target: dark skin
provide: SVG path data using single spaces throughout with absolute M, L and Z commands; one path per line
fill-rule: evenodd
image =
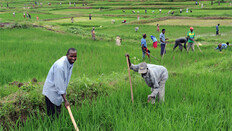
M 130 58 L 129 54 L 125 54 L 125 56 L 128 58 L 129 68 L 131 65 L 130 59 L 129 56 Z M 144 74 L 140 74 L 143 76 L 147 74 L 148 73 L 142 73 Z
M 124 55 L 128 58 L 129 68 L 131 65 L 130 58 L 128 57 L 130 57 L 128 53 Z M 142 77 L 148 73 L 143 73 L 145 74 L 141 74 Z M 149 103 L 150 102 L 150 98 L 146 101 Z
M 68 60 L 70 64 L 76 63 L 75 62 L 77 58 L 77 52 L 76 51 L 70 50 L 68 54 L 66 54 Z M 69 105 L 70 107 L 70 105 L 67 99 L 66 98 L 66 94 L 62 94 L 63 99 L 65 103 L 65 104 L 66 109 Z
M 161 42 L 166 43 L 167 43 L 165 40 L 165 42 L 161 39 L 160 40 Z M 163 30 L 162 33 L 165 34 L 165 30 Z M 168 40 L 168 38 L 164 39 L 167 40 Z
M 194 37 L 193 39 L 188 36 L 187 38 L 193 41 L 194 41 Z M 193 29 L 190 29 L 191 33 L 193 32 Z
M 146 34 L 142 37 L 145 39 L 146 39 Z M 142 48 L 144 48 L 144 45 L 142 45 Z

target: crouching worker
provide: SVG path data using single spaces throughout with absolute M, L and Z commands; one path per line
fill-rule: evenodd
M 178 45 L 181 52 L 183 48 L 182 43 L 184 43 L 184 47 L 187 51 L 186 46 L 186 44 L 188 40 L 186 39 L 188 38 L 180 38 L 175 40 L 175 44 L 173 48 L 173 52 Z
M 140 73 L 141 75 L 144 79 L 146 83 L 150 88 L 151 86 L 151 92 L 153 92 L 149 95 L 148 96 L 148 102 L 151 102 L 151 104 L 155 104 L 155 100 L 157 96 L 159 102 L 164 102 L 165 92 L 165 85 L 166 81 L 168 78 L 168 72 L 166 68 L 162 66 L 158 65 L 150 64 L 148 64 L 144 62 L 137 65 L 135 65 L 131 64 L 129 57 L 129 54 L 126 54 L 126 58 L 127 56 L 128 58 L 130 69 L 134 70 L 136 72 Z
M 47 115 L 54 117 L 55 113 L 58 116 L 60 114 L 61 110 L 61 105 L 64 100 L 65 104 L 66 109 L 69 105 L 69 103 L 67 99 L 66 98 L 66 91 L 69 81 L 71 77 L 73 66 L 74 62 L 75 62 L 77 57 L 77 53 L 76 49 L 72 48 L 69 48 L 66 55 L 62 57 L 54 63 L 50 69 L 45 82 L 44 85 L 42 94 L 45 95 L 45 101 L 47 108 Z
M 221 43 L 217 46 L 216 50 L 222 51 L 222 50 L 227 48 L 229 46 L 229 42 L 228 41 L 225 45 L 225 43 Z

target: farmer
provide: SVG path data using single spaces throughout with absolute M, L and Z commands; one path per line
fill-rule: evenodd
M 148 64 L 144 62 L 137 65 L 135 65 L 131 64 L 129 57 L 129 54 L 126 54 L 127 58 L 128 56 L 128 60 L 130 68 L 130 69 L 134 70 L 134 71 L 139 73 L 144 79 L 146 83 L 150 88 L 151 86 L 151 92 L 152 92 L 149 96 L 148 94 L 148 98 L 147 102 L 150 102 L 151 100 L 151 104 L 155 104 L 155 100 L 158 95 L 158 101 L 160 102 L 164 102 L 165 92 L 165 85 L 166 81 L 168 78 L 168 72 L 166 68 L 162 66 L 158 65 L 150 64 Z
M 180 47 L 178 48 L 182 51 L 183 48 L 182 43 L 184 43 L 184 47 L 186 50 L 186 46 L 187 40 L 186 38 L 180 38 L 175 40 L 175 44 L 173 48 L 173 52 L 178 45 Z
M 24 19 L 25 17 L 25 12 L 23 15 Z
M 116 39 L 116 44 L 117 46 L 121 46 L 122 38 L 121 40 L 120 36 L 117 36 Z
M 219 35 L 219 28 L 220 24 L 216 25 L 216 35 Z
M 38 22 L 39 18 L 39 17 L 37 16 L 36 18 Z
M 93 29 L 91 31 L 92 39 L 95 40 L 96 40 L 95 37 L 95 27 L 93 27 Z
M 190 46 L 193 52 L 194 50 L 194 44 L 195 32 L 192 30 L 194 30 L 193 27 L 190 27 L 190 31 L 187 33 L 188 43 L 187 47 L 187 51 L 188 53 Z
M 182 13 L 182 9 L 180 9 L 180 13 Z
M 122 23 L 126 23 L 126 20 L 123 20 Z
M 151 35 L 151 38 L 153 42 L 153 47 L 156 48 L 157 48 L 157 44 L 158 42 L 156 38 L 156 37 Z
M 91 20 L 92 16 L 93 15 L 89 14 L 89 20 Z
M 166 53 L 165 47 L 167 42 L 165 41 L 169 39 L 167 38 L 166 40 L 165 35 L 165 29 L 162 29 L 162 31 L 160 35 L 161 49 L 161 58 L 165 52 Z
M 143 34 L 143 38 L 141 40 L 141 45 L 143 56 L 142 55 L 143 59 L 145 59 L 145 55 L 146 53 L 148 57 L 150 60 L 150 52 L 147 48 L 146 39 L 146 34 Z
M 31 15 L 29 13 L 28 15 L 29 19 L 31 19 Z
M 136 33 L 139 29 L 139 27 L 135 27 L 135 31 Z
M 44 85 L 43 89 L 42 94 L 45 95 L 45 101 L 47 108 L 47 115 L 51 116 L 52 115 L 54 117 L 55 112 L 57 116 L 60 114 L 61 110 L 61 105 L 63 101 L 65 102 L 65 106 L 66 108 L 70 105 L 67 99 L 66 98 L 66 91 L 69 81 L 71 77 L 73 66 L 74 62 L 75 62 L 77 57 L 77 53 L 76 49 L 72 48 L 69 48 L 66 55 L 62 57 L 54 63 L 50 69 L 45 82 Z
M 113 24 L 115 24 L 115 20 L 113 18 L 112 23 Z
M 157 32 L 159 32 L 160 31 L 159 26 L 159 24 L 157 24 Z
M 74 18 L 72 16 L 71 18 L 71 23 L 75 22 L 74 21 Z
M 225 43 L 220 43 L 216 49 L 217 50 L 222 51 L 222 49 L 225 49 L 229 46 L 229 42 Z

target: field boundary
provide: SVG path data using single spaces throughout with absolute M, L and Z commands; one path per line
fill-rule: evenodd
M 156 18 L 147 20 L 133 21 L 129 23 L 132 24 L 145 24 L 154 22 L 166 20 L 173 19 L 202 19 L 209 20 L 213 20 L 218 19 L 216 20 L 223 19 L 232 19 L 232 17 L 196 17 L 198 18 L 194 17 L 190 17 L 176 16 L 168 16 L 166 17 Z

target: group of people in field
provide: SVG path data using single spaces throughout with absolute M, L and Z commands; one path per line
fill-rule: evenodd
M 195 35 L 195 33 L 193 27 L 190 27 L 190 31 L 187 33 L 187 37 L 179 38 L 175 40 L 175 44 L 173 48 L 174 51 L 175 49 L 175 48 L 179 46 L 179 48 L 182 52 L 183 49 L 183 45 L 181 44 L 184 44 L 184 47 L 187 51 L 188 52 L 191 47 L 192 51 L 194 51 L 194 45 L 195 39 L 194 41 Z M 163 57 L 163 56 L 166 52 L 166 44 L 169 42 L 167 42 L 169 39 L 165 37 L 165 34 L 166 30 L 164 29 L 162 29 L 162 31 L 159 36 L 161 50 L 160 53 L 161 57 Z M 145 55 L 147 55 L 149 59 L 150 57 L 150 52 L 147 47 L 147 43 L 146 41 L 147 35 L 145 34 L 143 34 L 143 38 L 141 40 L 142 56 L 143 59 L 145 59 Z M 153 47 L 155 48 L 159 47 L 157 45 L 158 41 L 155 36 L 151 36 L 151 38 L 153 42 Z M 157 30 L 159 33 L 159 24 L 157 24 Z M 187 42 L 187 46 L 186 48 L 186 44 Z

